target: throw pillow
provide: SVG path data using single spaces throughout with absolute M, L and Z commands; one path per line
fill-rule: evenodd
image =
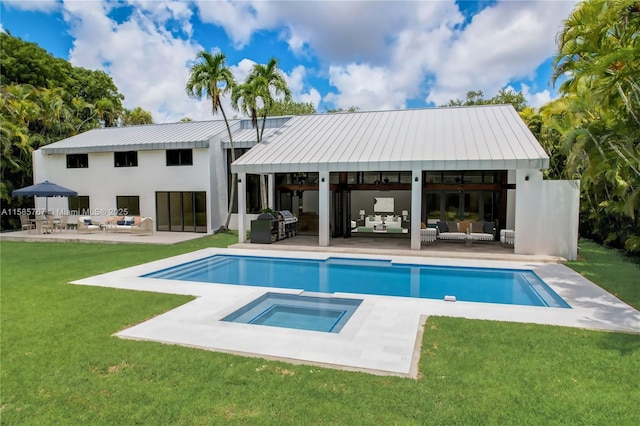
M 129 221 L 125 220 L 123 224 L 126 226 L 130 226 L 133 225 L 134 222 L 133 221 Z
M 471 223 L 466 221 L 462 221 L 460 222 L 459 223 L 459 232 L 464 233 L 471 232 L 470 229 L 470 227 Z
M 447 222 L 438 221 L 436 225 L 437 225 L 438 231 L 441 233 L 449 232 L 449 228 Z
M 142 220 L 142 217 L 140 216 L 135 216 L 134 221 L 134 223 L 133 224 L 137 226 L 138 225 L 139 225 Z
M 374 217 L 374 221 L 377 222 L 381 222 L 382 220 L 381 215 L 375 215 Z
M 484 222 L 483 228 L 483 232 L 486 233 L 493 234 L 494 232 L 494 226 L 493 222 Z
M 474 233 L 483 233 L 484 231 L 484 222 L 472 222 L 471 225 L 471 232 Z
M 424 222 L 421 222 L 421 229 L 427 229 L 427 227 Z
M 87 225 L 92 225 L 92 220 L 90 219 L 84 219 L 84 223 Z
M 124 220 L 120 220 L 115 223 L 118 225 L 125 225 L 125 221 Z
M 447 225 L 449 230 L 449 232 L 459 232 L 458 229 L 458 224 L 457 222 L 447 221 Z

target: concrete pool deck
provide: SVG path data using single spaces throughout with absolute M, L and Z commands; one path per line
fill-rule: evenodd
M 424 320 L 431 315 L 554 325 L 598 330 L 640 333 L 640 312 L 613 296 L 564 265 L 551 263 L 502 261 L 481 259 L 464 259 L 308 251 L 257 250 L 208 248 L 190 253 L 74 281 L 78 284 L 196 296 L 194 300 L 149 320 L 116 333 L 121 338 L 156 341 L 230 353 L 379 374 L 416 377 Z M 301 294 L 300 290 L 191 282 L 139 277 L 144 274 L 216 254 L 222 254 L 321 259 L 336 257 L 387 259 L 396 262 L 417 264 L 500 268 L 533 270 L 559 295 L 570 305 L 573 309 L 482 303 L 340 293 L 333 293 L 334 297 L 363 299 L 362 304 L 338 334 L 225 322 L 219 320 L 269 291 L 280 293 Z

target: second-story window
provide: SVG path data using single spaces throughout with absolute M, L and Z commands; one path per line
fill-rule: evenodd
M 166 150 L 166 162 L 167 166 L 172 166 L 193 165 L 193 155 L 191 149 L 178 149 L 174 150 Z
M 66 156 L 67 168 L 88 168 L 88 154 L 67 154 Z
M 114 167 L 138 167 L 138 155 L 137 151 L 127 151 L 125 152 L 114 152 Z

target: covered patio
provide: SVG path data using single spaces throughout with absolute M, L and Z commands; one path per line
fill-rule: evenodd
M 478 211 L 477 220 L 499 223 L 497 231 L 516 228 L 513 253 L 527 255 L 546 255 L 575 259 L 577 254 L 578 185 L 575 181 L 543 181 L 542 173 L 549 165 L 549 157 L 511 105 L 490 105 L 460 108 L 435 108 L 411 110 L 326 114 L 294 117 L 232 164 L 232 171 L 238 174 L 238 226 L 240 243 L 245 243 L 250 221 L 246 213 L 246 176 L 253 174 L 266 174 L 269 178 L 269 207 L 279 211 L 283 194 L 276 194 L 276 176 L 290 174 L 317 175 L 315 187 L 311 188 L 307 182 L 302 189 L 313 189 L 315 198 L 313 202 L 317 215 L 317 246 L 326 247 L 336 243 L 336 235 L 350 236 L 349 225 L 363 208 L 351 203 L 351 191 L 369 187 L 359 181 L 352 183 L 353 175 L 372 173 L 398 175 L 398 183 L 380 187 L 380 180 L 374 183 L 392 197 L 395 192 L 404 191 L 407 202 L 391 213 L 405 216 L 409 248 L 415 252 L 423 249 L 420 229 L 430 220 L 447 220 L 444 202 L 434 209 L 430 191 L 443 190 L 445 182 L 436 182 L 434 176 L 444 179 L 452 172 L 458 172 L 462 179 L 454 180 L 459 184 L 447 186 L 453 193 L 473 190 L 481 191 L 487 188 L 487 182 L 464 182 L 464 174 L 476 176 L 486 174 L 493 175 L 490 187 L 501 197 Z M 465 220 L 464 206 L 457 206 L 456 220 Z M 431 211 L 436 211 L 437 219 L 431 219 Z

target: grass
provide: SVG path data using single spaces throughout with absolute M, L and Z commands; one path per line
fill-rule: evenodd
M 640 310 L 640 265 L 637 260 L 625 255 L 623 251 L 607 248 L 592 241 L 582 239 L 579 245 L 580 249 L 579 260 L 567 263 L 567 265 L 590 280 L 605 288 L 612 294 Z
M 157 343 L 120 340 L 111 334 L 189 301 L 190 297 L 70 285 L 72 280 L 210 246 L 226 247 L 234 238 L 228 235 L 218 235 L 172 246 L 1 242 L 0 251 L 2 354 L 0 412 L 2 425 L 78 424 L 105 425 L 140 424 L 202 425 L 223 423 L 248 425 L 315 424 L 500 424 L 640 424 L 640 374 L 640 335 L 591 331 L 569 328 L 433 317 L 426 323 L 418 380 L 379 376 L 231 355 Z M 593 276 L 605 283 L 622 280 L 621 269 L 629 266 L 612 253 L 613 268 L 607 268 L 609 251 L 603 251 Z M 590 251 L 598 252 L 597 247 L 581 245 L 584 261 L 570 265 L 589 276 Z M 623 299 L 634 299 L 633 284 L 616 289 Z

